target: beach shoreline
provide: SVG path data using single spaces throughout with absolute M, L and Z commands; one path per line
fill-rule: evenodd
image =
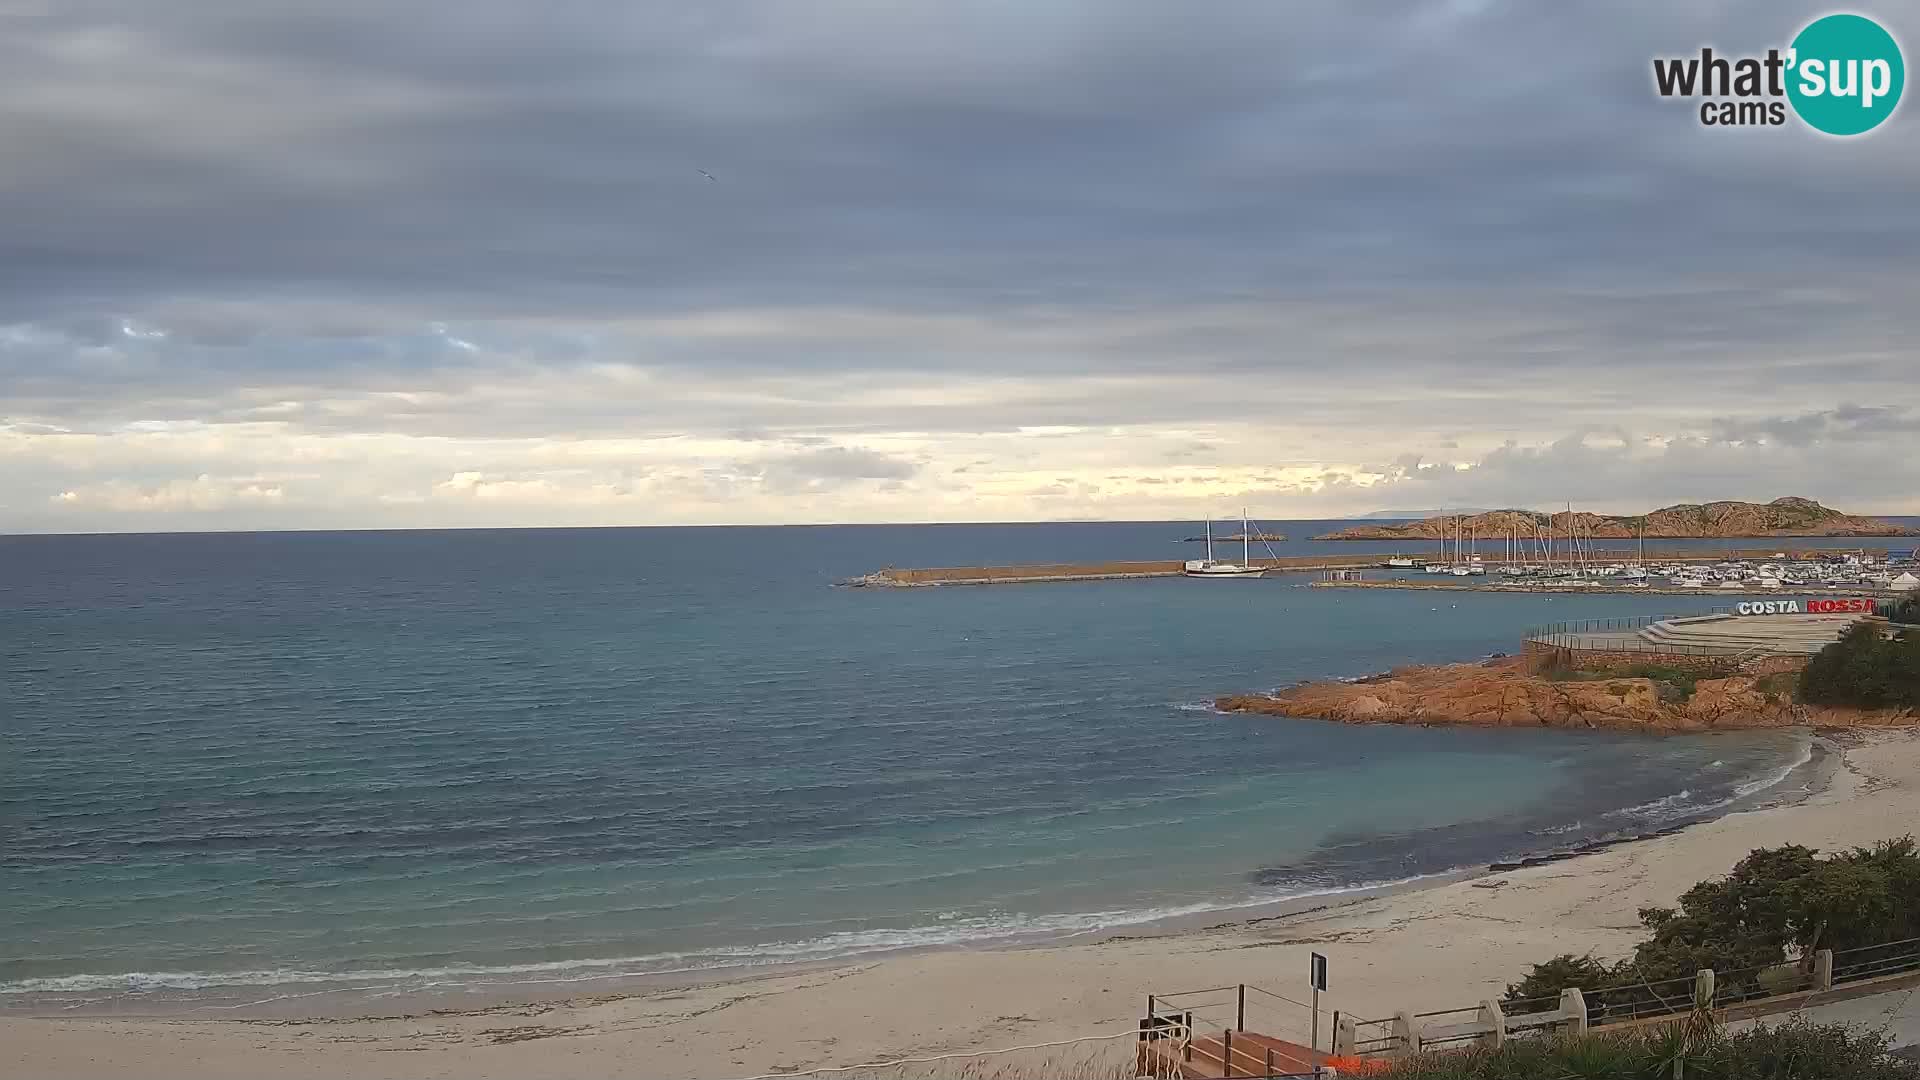
M 1793 801 L 1770 808 L 1735 812 L 1672 833 L 1508 872 L 1472 871 L 1280 912 L 1256 913 L 1023 946 L 936 949 L 813 964 L 613 993 L 573 993 L 447 1009 L 444 999 L 367 1016 L 331 1016 L 289 1000 L 280 1015 L 52 1016 L 0 1018 L 0 1060 L 18 1075 L 198 1077 L 633 1075 L 633 1062 L 672 1055 L 672 1075 L 723 1077 L 844 1065 L 933 1051 L 952 1052 L 1117 1032 L 1135 1023 L 1146 994 L 1244 981 L 1285 991 L 1302 981 L 1307 951 L 1324 951 L 1335 965 L 1328 1006 L 1371 1016 L 1472 1003 L 1520 977 L 1526 965 L 1565 951 L 1622 956 L 1638 937 L 1637 908 L 1670 903 L 1694 881 L 1724 872 L 1750 848 L 1793 842 L 1829 849 L 1891 838 L 1920 813 L 1920 743 L 1909 732 L 1865 732 L 1834 739 L 1821 776 Z
M 155 979 L 153 989 L 118 988 L 0 994 L 0 1016 L 56 1018 L 291 1020 L 343 1021 L 373 1017 L 412 1017 L 561 1003 L 604 1002 L 704 987 L 732 985 L 954 951 L 1043 950 L 1119 940 L 1150 939 L 1271 922 L 1484 877 L 1527 866 L 1578 859 L 1622 845 L 1645 843 L 1739 812 L 1789 804 L 1813 797 L 1828 786 L 1842 765 L 1842 747 L 1827 733 L 1801 731 L 1802 752 L 1795 761 L 1716 804 L 1691 809 L 1673 824 L 1629 826 L 1615 832 L 1556 842 L 1552 834 L 1539 834 L 1536 847 L 1504 853 L 1495 861 L 1466 863 L 1392 879 L 1326 886 L 1278 896 L 1224 899 L 1077 930 L 1037 930 L 926 944 L 884 945 L 829 956 L 653 970 L 623 970 L 619 960 L 563 962 L 548 970 L 537 964 L 511 976 L 480 965 L 470 970 L 451 969 L 420 987 L 339 973 L 265 983 L 217 982 L 218 972 L 202 976 L 209 984 L 190 991 Z

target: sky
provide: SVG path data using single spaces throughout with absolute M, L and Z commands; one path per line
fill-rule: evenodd
M 454 0 L 0 0 L 0 532 L 1073 519 L 1324 518 L 1397 507 L 1563 505 L 1623 513 L 1682 501 L 1803 495 L 1855 513 L 1920 514 L 1920 115 L 1909 101 L 1873 134 L 1838 140 L 1799 126 L 1714 129 L 1652 90 L 1652 57 L 1782 48 L 1822 4 L 1650 2 L 1147 3 L 1067 0 L 908 5 L 868 0 L 740 3 Z M 1920 43 L 1920 7 L 1863 7 L 1904 42 Z

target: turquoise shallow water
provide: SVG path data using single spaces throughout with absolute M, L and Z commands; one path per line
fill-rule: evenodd
M 269 994 L 282 987 L 460 988 L 832 958 L 877 950 L 1094 931 L 1447 870 L 1576 840 L 1705 816 L 1765 793 L 1806 748 L 1788 734 L 1649 740 L 1606 734 L 1414 730 L 1219 716 L 1203 704 L 1216 694 L 1513 649 L 1521 626 L 1558 619 L 1713 609 L 1714 598 L 1458 595 L 1308 590 L 1300 577 L 1229 583 L 1172 580 L 911 590 L 843 590 L 828 583 L 880 566 L 1163 556 L 1191 524 L 0 537 L 0 1008 L 199 993 Z

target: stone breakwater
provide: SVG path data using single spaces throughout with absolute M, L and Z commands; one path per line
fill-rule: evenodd
M 1584 674 L 1577 679 L 1553 678 L 1533 672 L 1527 657 L 1506 657 L 1479 663 L 1404 668 L 1353 682 L 1308 682 L 1271 694 L 1222 696 L 1214 702 L 1219 710 L 1341 722 L 1492 727 L 1541 727 L 1625 730 L 1652 733 L 1682 733 L 1798 726 L 1833 729 L 1920 726 L 1920 716 L 1909 710 L 1866 710 L 1798 705 L 1773 679 L 1745 674 L 1695 680 L 1689 692 L 1647 677 Z

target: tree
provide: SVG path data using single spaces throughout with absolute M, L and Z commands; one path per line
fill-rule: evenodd
M 1888 639 L 1876 624 L 1862 621 L 1848 628 L 1837 641 L 1827 646 L 1810 659 L 1800 676 L 1796 697 L 1807 704 L 1883 708 L 1920 706 L 1920 634 L 1904 630 Z
M 1581 987 L 1602 1008 L 1638 997 L 1633 987 L 1690 977 L 1701 968 L 1714 968 L 1729 989 L 1758 981 L 1757 971 L 1797 956 L 1807 963 L 1817 949 L 1861 949 L 1920 937 L 1920 845 L 1910 836 L 1821 858 L 1816 850 L 1795 844 L 1751 851 L 1723 878 L 1698 883 L 1680 897 L 1676 908 L 1644 908 L 1638 914 L 1649 935 L 1636 946 L 1632 957 L 1612 966 L 1594 958 L 1563 954 L 1534 967 L 1505 993 L 1508 1001 L 1546 997 L 1568 987 Z
M 1507 1003 L 1558 996 L 1562 990 L 1573 987 L 1593 989 L 1609 985 L 1613 980 L 1613 972 L 1609 966 L 1589 956 L 1562 954 L 1548 961 L 1535 965 L 1523 979 L 1507 986 L 1503 1001 Z
M 1796 844 L 1772 849 L 1756 849 L 1738 863 L 1725 879 L 1698 883 L 1681 896 L 1679 910 L 1652 908 L 1641 910 L 1641 922 L 1653 935 L 1636 947 L 1632 966 L 1647 981 L 1681 978 L 1707 967 L 1731 971 L 1780 963 L 1794 938 L 1791 917 L 1797 910 L 1788 891 L 1791 884 L 1809 875 L 1819 864 L 1814 850 Z

